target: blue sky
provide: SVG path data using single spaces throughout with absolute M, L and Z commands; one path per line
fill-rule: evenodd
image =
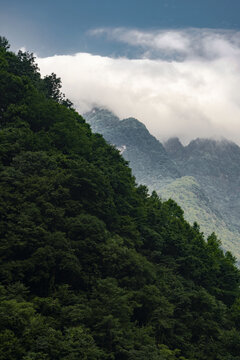
M 172 136 L 178 136 L 185 143 L 196 137 L 225 137 L 240 144 L 240 94 L 239 90 L 240 74 L 240 0 L 84 0 L 41 0 L 0 0 L 0 34 L 7 37 L 14 51 L 20 48 L 35 52 L 42 76 L 53 72 L 62 78 L 63 92 L 73 101 L 76 108 L 82 114 L 95 106 L 106 107 L 121 118 L 134 116 L 145 124 L 152 134 L 163 141 Z
M 37 0 L 1 0 L 0 23 L 0 33 L 9 39 L 14 49 L 24 46 L 42 56 L 57 54 L 67 54 L 77 52 L 89 52 L 97 54 L 120 54 L 125 50 L 120 44 L 89 36 L 88 31 L 92 29 L 105 27 L 110 28 L 122 27 L 127 28 L 149 29 L 172 28 L 187 28 L 191 27 L 202 28 L 240 29 L 240 0 L 123 0 L 119 1 L 113 0 Z

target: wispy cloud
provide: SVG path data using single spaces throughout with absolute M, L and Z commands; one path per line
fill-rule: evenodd
M 75 104 L 78 110 L 82 113 L 95 105 L 107 107 L 121 117 L 134 116 L 146 124 L 150 131 L 160 139 L 176 135 L 187 141 L 195 137 L 223 136 L 240 143 L 240 95 L 239 91 L 240 75 L 240 32 L 200 29 L 148 31 L 121 29 L 96 29 L 90 33 L 95 36 L 107 36 L 113 40 L 125 43 L 141 51 L 142 55 L 139 59 L 116 58 L 97 56 L 85 53 L 79 53 L 72 56 L 56 56 L 37 60 L 43 75 L 55 71 L 62 79 L 64 92 Z
M 116 29 L 102 28 L 89 31 L 89 34 L 93 36 L 105 36 L 109 39 L 127 44 L 137 48 L 141 47 L 143 52 L 148 51 L 148 56 L 161 57 L 180 55 L 185 58 L 190 57 L 197 57 L 210 59 L 223 56 L 239 55 L 240 37 L 240 32 L 234 31 L 233 30 L 199 29 L 192 28 L 179 30 L 165 30 L 143 31 L 135 29 L 115 28 Z

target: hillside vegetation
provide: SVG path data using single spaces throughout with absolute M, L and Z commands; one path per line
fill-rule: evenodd
M 60 92 L 60 80 L 53 74 L 41 80 L 32 54 L 20 52 L 16 55 L 8 51 L 8 43 L 5 38 L 0 38 L 0 224 L 0 360 L 106 360 L 185 360 L 240 360 L 240 304 L 239 291 L 240 273 L 231 254 L 220 249 L 217 237 L 213 234 L 205 240 L 197 224 L 191 225 L 184 220 L 181 208 L 173 201 L 162 202 L 154 191 L 150 196 L 146 187 L 137 185 L 126 162 L 116 149 L 105 142 L 101 135 L 93 134 L 87 124 Z
M 229 250 L 236 256 L 239 261 L 240 257 L 240 237 L 238 232 L 230 231 L 228 226 L 225 221 L 223 216 L 215 210 L 213 205 L 201 186 L 193 176 L 183 176 L 173 181 L 160 189 L 159 192 L 163 199 L 167 199 L 172 198 L 179 204 L 184 211 L 184 218 L 192 224 L 197 221 L 201 226 L 201 232 L 202 230 L 207 237 L 213 232 L 217 232 L 221 238 L 223 248 Z

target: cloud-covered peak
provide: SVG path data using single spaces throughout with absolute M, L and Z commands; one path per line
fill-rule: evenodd
M 112 111 L 120 118 L 135 117 L 145 124 L 150 132 L 161 140 L 177 136 L 185 143 L 196 137 L 226 137 L 240 144 L 240 95 L 239 91 L 240 75 L 240 42 L 239 32 L 233 31 L 201 29 L 167 30 L 142 31 L 134 29 L 98 29 L 91 33 L 100 36 L 106 36 L 115 41 L 120 41 L 142 55 L 135 58 L 129 58 L 94 55 L 87 53 L 78 53 L 74 55 L 57 56 L 38 59 L 39 66 L 43 75 L 54 72 L 62 78 L 63 90 L 74 103 L 77 108 L 82 114 L 95 106 L 105 107 Z

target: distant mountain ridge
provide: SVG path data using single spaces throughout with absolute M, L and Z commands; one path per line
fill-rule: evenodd
M 240 222 L 239 218 L 240 208 L 240 196 L 238 195 L 240 187 L 240 147 L 229 140 L 198 139 L 192 140 L 187 146 L 183 146 L 178 138 L 171 138 L 163 144 L 150 134 L 145 125 L 136 119 L 132 118 L 121 120 L 111 112 L 105 109 L 95 108 L 83 116 L 90 125 L 93 131 L 102 134 L 107 141 L 117 147 L 125 158 L 129 162 L 137 182 L 147 185 L 151 191 L 155 190 L 164 198 L 174 198 L 184 210 L 186 219 L 191 222 L 197 221 L 200 225 L 202 230 L 208 235 L 213 231 L 221 238 L 224 248 L 231 251 L 240 260 Z
M 121 121 L 108 110 L 96 108 L 84 115 L 86 121 L 90 124 L 93 131 L 102 134 L 107 141 L 121 150 L 125 159 L 130 162 L 133 172 L 138 182 L 148 185 L 151 189 L 158 182 L 165 184 L 169 183 L 180 176 L 180 174 L 173 160 L 171 160 L 164 147 L 155 137 L 150 134 L 144 124 L 133 118 L 128 118 Z

